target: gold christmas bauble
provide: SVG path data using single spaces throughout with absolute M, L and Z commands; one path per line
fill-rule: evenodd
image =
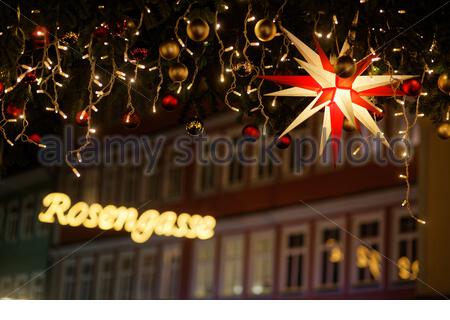
M 197 18 L 193 20 L 187 25 L 186 30 L 188 36 L 191 40 L 199 42 L 203 41 L 209 36 L 210 28 L 207 22 L 201 18 Z
M 172 60 L 178 57 L 178 56 L 180 52 L 180 47 L 178 43 L 174 40 L 168 40 L 160 44 L 159 48 L 159 52 L 160 56 L 166 60 Z
M 342 78 L 348 78 L 352 76 L 353 76 L 356 71 L 356 65 L 354 61 L 351 57 L 347 55 L 343 55 L 338 58 L 335 65 L 334 66 L 335 74 Z
M 438 79 L 438 86 L 440 90 L 444 93 L 449 95 L 450 93 L 450 77 L 448 73 L 444 73 L 440 75 Z
M 276 36 L 277 30 L 275 25 L 273 21 L 269 19 L 265 18 L 258 21 L 255 26 L 254 31 L 257 38 L 261 41 L 265 42 L 270 41 Z
M 169 73 L 169 78 L 174 82 L 182 82 L 186 80 L 188 76 L 188 68 L 182 63 L 173 63 L 169 68 L 168 75 Z
M 346 118 L 344 118 L 344 121 L 343 126 L 344 130 L 348 132 L 352 132 L 356 130 L 356 129 L 355 125 L 350 122 L 352 121 L 350 121 Z
M 448 121 L 444 121 L 440 123 L 439 123 L 437 127 L 437 133 L 440 138 L 445 140 L 450 138 L 450 122 Z

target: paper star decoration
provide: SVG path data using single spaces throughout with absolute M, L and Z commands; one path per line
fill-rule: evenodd
M 320 146 L 320 155 L 322 155 L 324 147 L 328 139 L 332 137 L 333 154 L 336 161 L 339 148 L 339 139 L 341 138 L 344 118 L 348 119 L 357 129 L 360 122 L 374 135 L 378 135 L 386 146 L 390 146 L 373 118 L 373 114 L 378 114 L 384 112 L 372 103 L 367 97 L 374 96 L 401 96 L 406 94 L 400 90 L 394 90 L 391 84 L 393 78 L 389 75 L 365 76 L 361 75 L 377 57 L 374 53 L 356 62 L 356 71 L 351 77 L 341 78 L 335 73 L 334 68 L 316 39 L 316 52 L 284 28 L 283 31 L 302 55 L 306 61 L 296 59 L 300 66 L 308 72 L 309 76 L 262 76 L 261 78 L 275 82 L 279 84 L 294 86 L 291 88 L 267 94 L 268 96 L 315 97 L 312 101 L 284 131 L 281 136 L 286 134 L 319 111 L 324 109 L 324 114 Z M 394 78 L 401 81 L 417 77 L 412 75 L 399 75 Z

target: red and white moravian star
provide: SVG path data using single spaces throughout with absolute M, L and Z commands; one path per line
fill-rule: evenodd
M 358 129 L 359 123 L 363 124 L 372 134 L 380 136 L 384 144 L 390 146 L 373 118 L 373 114 L 378 114 L 384 112 L 372 103 L 367 97 L 374 96 L 401 96 L 406 94 L 402 91 L 393 89 L 391 83 L 394 78 L 389 75 L 361 75 L 370 65 L 376 56 L 375 54 L 366 57 L 356 63 L 356 71 L 351 77 L 341 78 L 335 72 L 333 66 L 318 42 L 316 41 L 316 52 L 284 28 L 283 31 L 302 55 L 306 61 L 296 59 L 300 66 L 308 72 L 309 76 L 261 76 L 261 78 L 275 82 L 279 84 L 294 86 L 291 88 L 267 94 L 266 96 L 315 97 L 312 101 L 284 131 L 281 136 L 286 134 L 319 111 L 324 109 L 324 114 L 320 146 L 321 155 L 328 138 L 332 137 L 334 159 L 337 159 L 339 146 L 336 140 L 341 139 L 344 117 L 350 121 Z M 396 80 L 404 80 L 417 77 L 412 75 L 395 75 Z

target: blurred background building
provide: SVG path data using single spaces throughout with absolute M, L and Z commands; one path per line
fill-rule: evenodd
M 3 180 L 0 207 L 1 228 L 0 257 L 0 288 L 4 296 L 47 267 L 49 271 L 23 288 L 14 292 L 14 297 L 27 298 L 80 299 L 366 299 L 401 299 L 435 296 L 439 293 L 421 288 L 416 279 L 423 276 L 422 260 L 433 256 L 423 252 L 433 236 L 433 226 L 418 226 L 400 205 L 404 199 L 404 183 L 398 176 L 402 169 L 391 165 L 379 166 L 371 161 L 361 167 L 345 163 L 334 169 L 330 164 L 317 163 L 296 173 L 293 163 L 295 148 L 277 151 L 284 160 L 282 166 L 264 165 L 243 165 L 235 160 L 228 166 L 192 164 L 186 167 L 176 167 L 171 160 L 175 155 L 172 148 L 166 148 L 153 175 L 143 175 L 143 166 L 107 166 L 82 169 L 82 176 L 79 180 L 66 168 L 61 169 L 57 178 L 47 179 L 42 169 Z M 134 243 L 126 233 L 53 225 L 51 243 L 49 248 L 50 235 L 43 224 L 37 221 L 39 203 L 49 189 L 67 193 L 73 201 L 132 206 L 142 212 L 148 208 L 214 216 L 217 220 L 216 234 L 210 240 L 195 240 L 153 236 L 143 244 Z M 205 124 L 205 131 L 210 136 L 241 137 L 241 127 L 230 114 L 210 117 Z M 427 210 L 419 207 L 417 179 L 419 166 L 426 171 L 429 165 L 420 162 L 421 137 L 417 129 L 414 134 L 415 155 L 411 170 L 413 209 L 423 216 Z M 166 136 L 170 139 L 185 133 L 182 127 L 163 120 L 145 134 Z M 388 136 L 393 136 L 401 126 L 401 120 L 388 114 L 380 124 Z M 292 137 L 319 136 L 320 119 L 296 131 Z M 256 152 L 255 144 L 248 152 Z M 430 228 L 427 234 L 420 228 Z

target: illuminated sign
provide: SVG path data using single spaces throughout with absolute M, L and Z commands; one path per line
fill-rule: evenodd
M 43 200 L 43 204 L 47 211 L 39 213 L 39 221 L 46 223 L 54 223 L 55 217 L 60 225 L 66 225 L 74 227 L 82 226 L 88 228 L 99 228 L 103 230 L 113 230 L 118 231 L 125 230 L 131 234 L 131 239 L 138 243 L 142 243 L 146 241 L 154 234 L 161 236 L 168 236 L 204 239 L 210 239 L 214 234 L 214 229 L 216 225 L 216 221 L 214 217 L 210 216 L 191 215 L 186 213 L 182 213 L 178 215 L 172 211 L 166 211 L 162 213 L 153 209 L 144 211 L 140 216 L 136 208 L 130 207 L 128 208 L 123 206 L 117 207 L 113 205 L 108 205 L 104 207 L 97 203 L 89 205 L 84 202 L 78 202 L 72 205 L 70 197 L 63 193 L 50 193 Z

